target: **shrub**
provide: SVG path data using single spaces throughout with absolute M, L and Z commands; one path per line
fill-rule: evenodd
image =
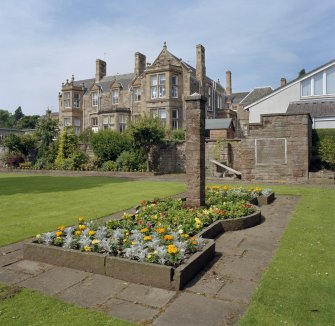
M 117 171 L 118 167 L 117 163 L 114 161 L 107 161 L 103 163 L 102 167 L 103 171 Z
M 172 131 L 172 135 L 171 136 L 172 140 L 185 140 L 185 131 L 182 129 L 177 129 Z
M 32 167 L 32 162 L 25 162 L 23 163 L 19 163 L 19 168 L 24 169 L 31 169 Z
M 143 151 L 137 150 L 133 150 L 131 151 L 123 151 L 117 159 L 116 161 L 118 169 L 124 171 L 142 171 L 146 170 L 146 157 Z
M 319 154 L 322 162 L 331 167 L 332 169 L 335 165 L 335 138 L 331 136 L 326 136 L 320 141 L 319 150 Z
M 130 149 L 130 141 L 128 135 L 117 133 L 119 132 L 108 130 L 103 130 L 90 136 L 90 144 L 94 152 L 98 159 L 99 159 L 103 162 L 108 161 L 115 161 L 118 156 L 125 150 Z

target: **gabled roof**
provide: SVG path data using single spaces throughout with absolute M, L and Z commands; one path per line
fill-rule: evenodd
M 229 129 L 233 123 L 232 120 L 233 122 L 232 118 L 224 118 L 222 119 L 206 119 L 205 122 L 205 128 L 206 130 L 210 130 Z
M 238 104 L 251 92 L 236 92 L 238 93 L 233 93 L 227 97 L 229 98 L 229 100 L 230 98 L 233 104 Z
M 335 64 L 335 59 L 314 69 L 300 77 L 298 77 L 290 82 L 283 86 L 279 87 L 269 94 L 249 104 L 244 108 L 248 109 L 252 106 L 270 97 L 275 95 L 280 92 L 290 87 L 295 84 L 300 82 L 325 69 Z
M 287 111 L 287 113 L 299 114 L 302 113 L 309 113 L 312 118 L 315 117 L 320 117 L 335 116 L 335 100 L 324 100 L 320 101 L 305 101 L 293 102 L 289 104 Z
M 273 92 L 273 89 L 270 87 L 259 87 L 254 89 L 244 97 L 240 103 L 241 104 L 244 106 L 248 106 L 249 104 L 253 103 L 267 95 Z

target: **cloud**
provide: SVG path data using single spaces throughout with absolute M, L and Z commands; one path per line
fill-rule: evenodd
M 286 0 L 270 3 L 264 0 L 250 1 L 245 0 L 225 1 L 214 0 L 160 1 L 148 0 L 144 1 L 126 0 L 122 2 L 102 0 L 97 3 L 92 1 L 66 0 L 53 1 L 31 0 L 23 1 L 14 0 L 3 3 L 0 15 L 0 39 L 2 46 L 0 57 L 1 85 L 0 108 L 14 111 L 20 104 L 25 114 L 43 114 L 47 106 L 58 109 L 58 100 L 57 96 L 63 82 L 74 73 L 76 79 L 92 78 L 95 73 L 95 59 L 99 58 L 106 59 L 108 74 L 132 72 L 134 65 L 134 54 L 137 50 L 147 55 L 147 60 L 152 63 L 162 48 L 163 42 L 167 41 L 169 50 L 177 56 L 195 66 L 195 45 L 201 42 L 206 48 L 206 66 L 208 75 L 214 79 L 225 80 L 225 71 L 229 69 L 233 74 L 233 90 L 241 91 L 264 85 L 277 86 L 281 76 L 294 77 L 301 68 L 312 69 L 334 58 L 335 44 L 329 40 L 335 27 L 335 21 L 332 16 L 335 8 L 333 1 L 323 0 L 316 2 L 299 0 L 293 1 Z

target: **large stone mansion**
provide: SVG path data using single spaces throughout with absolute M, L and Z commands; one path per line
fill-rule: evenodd
M 135 65 L 133 73 L 119 74 L 112 76 L 106 76 L 106 62 L 100 59 L 96 60 L 96 73 L 95 78 L 75 81 L 73 77 L 62 84 L 62 88 L 59 94 L 59 116 L 60 130 L 67 126 L 73 126 L 77 134 L 89 128 L 95 132 L 99 130 L 108 129 L 124 132 L 129 121 L 136 121 L 137 117 L 144 114 L 159 117 L 167 129 L 185 129 L 185 97 L 194 93 L 199 93 L 207 97 L 206 112 L 206 118 L 213 118 L 224 117 L 224 106 L 226 91 L 219 83 L 206 76 L 205 57 L 205 48 L 201 45 L 196 45 L 196 68 L 194 68 L 168 51 L 165 42 L 163 48 L 153 64 L 146 63 L 146 56 L 138 52 L 135 53 Z M 230 91 L 228 83 L 227 94 Z

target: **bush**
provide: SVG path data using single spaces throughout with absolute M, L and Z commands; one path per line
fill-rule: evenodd
M 330 136 L 326 136 L 320 141 L 319 150 L 319 154 L 322 162 L 329 166 L 329 167 L 334 168 L 335 166 L 335 137 Z
M 102 167 L 103 171 L 117 171 L 118 167 L 117 163 L 114 161 L 107 161 L 103 163 Z
M 6 159 L 7 165 L 9 167 L 19 167 L 20 162 L 21 163 L 24 163 L 25 161 L 23 156 L 19 154 L 11 154 L 13 155 L 8 155 Z
M 146 171 L 146 155 L 142 152 L 144 151 L 137 150 L 133 150 L 131 151 L 123 151 L 117 159 L 116 162 L 118 169 L 122 171 Z
M 182 129 L 177 129 L 172 131 L 172 135 L 171 136 L 172 140 L 185 140 L 185 131 Z
M 99 160 L 103 162 L 108 161 L 115 161 L 118 156 L 124 151 L 130 149 L 130 142 L 129 138 L 125 134 L 121 134 L 117 132 L 109 130 L 104 130 L 91 135 L 90 140 L 90 144 L 93 151 Z
M 32 162 L 25 162 L 23 163 L 19 163 L 19 168 L 24 169 L 31 169 L 32 167 Z

